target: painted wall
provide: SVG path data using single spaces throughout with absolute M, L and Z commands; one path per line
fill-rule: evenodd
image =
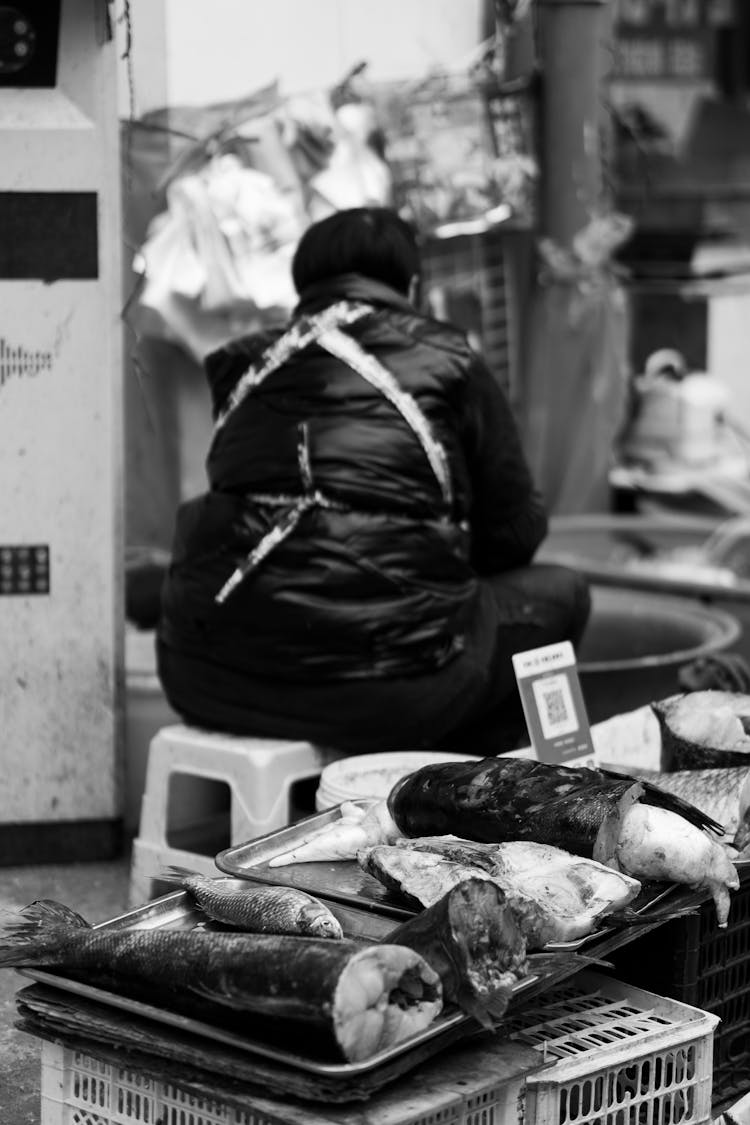
M 14 193 L 20 207 L 26 193 L 49 192 L 50 226 L 62 240 L 73 229 L 77 236 L 53 266 L 55 247 L 38 228 L 20 226 L 14 266 L 5 255 L 0 285 L 0 477 L 3 481 L 2 544 L 49 548 L 49 590 L 27 590 L 25 584 L 8 591 L 8 545 L 0 554 L 0 711 L 0 825 L 62 820 L 112 821 L 119 812 L 118 750 L 122 636 L 121 583 L 121 378 L 119 173 L 116 124 L 117 74 L 115 45 L 98 41 L 89 0 L 64 0 L 57 88 L 40 89 L 4 88 L 0 93 L 0 190 Z M 81 198 L 94 204 L 78 227 L 71 218 Z

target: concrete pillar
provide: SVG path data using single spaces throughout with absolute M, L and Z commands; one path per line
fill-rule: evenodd
M 608 56 L 605 42 L 610 22 L 607 0 L 538 0 L 539 53 L 542 73 L 540 230 L 542 234 L 568 246 L 575 233 L 585 226 L 601 205 L 603 192 L 601 139 L 602 113 L 602 79 Z
M 10 85 L 7 76 L 0 83 L 0 417 L 0 480 L 3 484 L 0 541 L 0 864 L 107 858 L 119 849 L 121 711 L 123 679 L 122 607 L 121 302 L 119 164 L 116 43 L 107 38 L 106 4 L 82 0 L 62 0 L 56 71 L 40 85 Z M 48 13 L 38 18 L 37 51 L 41 49 Z

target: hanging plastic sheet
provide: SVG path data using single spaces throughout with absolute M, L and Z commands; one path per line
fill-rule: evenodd
M 552 514 L 569 514 L 610 510 L 609 471 L 613 463 L 616 440 L 627 413 L 629 375 L 627 298 L 619 276 L 611 265 L 611 254 L 630 232 L 631 222 L 621 215 L 594 220 L 575 240 L 571 253 L 547 241 L 540 246 L 545 267 L 536 291 L 532 309 L 527 377 L 522 393 L 521 422 L 527 456 L 536 481 Z
M 517 227 L 533 224 L 537 173 L 533 118 L 534 99 L 530 85 L 524 82 L 510 86 L 478 79 L 470 70 L 430 75 L 417 82 L 384 83 L 376 89 L 378 112 L 387 140 L 386 155 L 394 177 L 394 204 L 424 232 L 443 237 L 483 231 L 512 218 Z
M 125 360 L 125 532 L 127 545 L 170 548 L 175 508 L 182 497 L 197 492 L 204 481 L 203 461 L 210 436 L 210 401 L 200 362 L 181 343 L 166 338 L 162 323 L 148 323 L 149 312 L 137 304 L 141 279 L 132 271 L 132 261 L 126 254 L 123 260 L 123 291 L 126 295 L 124 356 Z M 268 124 L 280 101 L 275 83 L 239 101 L 204 107 L 171 107 L 121 122 L 121 154 L 124 244 L 133 252 L 144 242 L 150 222 L 166 209 L 166 188 L 177 175 L 191 172 L 205 164 L 207 139 L 228 129 L 232 134 L 231 150 L 251 160 L 259 171 L 273 172 L 291 190 L 298 180 L 284 148 L 274 142 L 274 131 Z M 234 320 L 234 314 L 206 313 L 201 322 L 218 343 L 247 328 L 247 321 Z M 181 307 L 188 327 L 192 324 L 188 301 Z

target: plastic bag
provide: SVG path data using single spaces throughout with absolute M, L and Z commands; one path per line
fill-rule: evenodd
M 311 193 L 309 204 L 310 218 L 315 221 L 334 211 L 363 206 L 389 206 L 392 200 L 392 180 L 389 168 L 372 146 L 370 139 L 377 127 L 373 107 L 366 103 L 349 103 L 340 106 L 334 113 L 333 146 L 325 166 L 310 178 L 308 185 Z
M 295 200 L 278 189 L 270 175 L 243 166 L 236 156 L 229 154 L 213 158 L 200 170 L 172 181 L 167 188 L 167 210 L 152 221 L 134 266 L 145 280 L 138 304 L 145 314 L 140 323 L 150 334 L 161 331 L 164 337 L 180 343 L 200 361 L 217 343 L 217 327 L 220 343 L 236 333 L 238 325 L 257 323 L 259 313 L 289 311 L 297 300 L 291 276 L 291 259 L 302 228 Z M 226 321 L 226 331 L 221 332 L 221 321 Z
M 551 513 L 559 515 L 607 510 L 610 502 L 609 472 L 613 463 L 613 451 L 626 414 L 629 376 L 627 298 L 617 271 L 611 264 L 611 256 L 631 227 L 626 217 L 614 215 L 595 219 L 576 235 L 571 250 L 544 239 L 539 246 L 543 265 L 541 281 L 534 296 L 530 351 L 522 405 L 522 429 L 529 465 Z

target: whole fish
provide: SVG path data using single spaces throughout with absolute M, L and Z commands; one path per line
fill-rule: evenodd
M 427 1027 L 442 1009 L 442 987 L 438 975 L 419 954 L 404 946 L 286 935 L 91 927 L 62 904 L 43 902 L 32 904 L 0 929 L 0 967 L 38 967 L 98 977 L 108 974 L 178 996 L 197 996 L 251 1017 L 269 1018 L 287 1034 L 304 1034 L 317 1049 L 352 1062 L 363 1060 Z
M 327 906 L 318 899 L 304 891 L 290 887 L 258 885 L 239 880 L 231 887 L 227 878 L 206 876 L 180 867 L 170 867 L 159 875 L 161 881 L 177 883 L 186 890 L 199 908 L 211 919 L 244 931 L 255 933 L 294 934 L 336 939 L 343 939 L 343 931 L 340 923 Z
M 403 944 L 419 953 L 440 974 L 445 998 L 475 1018 L 484 1027 L 492 1029 L 506 1011 L 515 984 L 528 973 L 525 938 L 501 888 L 495 883 L 471 876 L 453 886 L 434 904 L 390 933 L 386 940 L 390 943 Z
M 719 927 L 727 926 L 731 890 L 739 887 L 739 876 L 725 849 L 702 829 L 723 834 L 722 826 L 695 806 L 650 784 L 607 770 L 554 766 L 531 760 L 498 757 L 465 763 L 427 764 L 395 784 L 386 802 L 392 819 L 403 835 L 411 837 L 450 834 L 484 842 L 531 841 L 561 847 L 566 851 L 594 859 L 638 879 L 662 880 L 709 890 L 714 899 Z

